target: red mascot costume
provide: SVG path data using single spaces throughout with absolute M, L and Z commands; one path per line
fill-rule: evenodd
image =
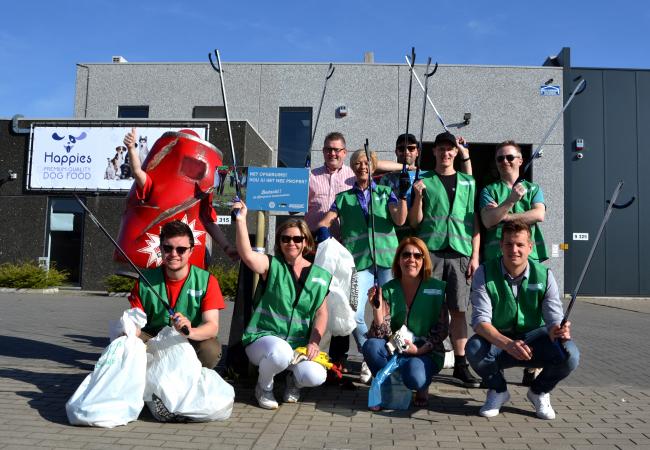
M 147 175 L 147 182 L 140 192 L 135 182 L 128 195 L 126 208 L 122 218 L 118 242 L 121 247 L 137 266 L 144 268 L 158 267 L 162 262 L 159 239 L 160 228 L 167 222 L 174 220 L 180 220 L 188 224 L 194 233 L 195 246 L 189 262 L 201 268 L 205 268 L 206 251 L 210 251 L 211 240 L 201 221 L 201 217 L 215 217 L 212 205 L 212 192 L 214 188 L 215 167 L 222 165 L 222 153 L 212 144 L 203 140 L 192 130 L 182 130 L 178 132 L 167 132 L 155 142 L 142 166 Z M 113 258 L 117 261 L 125 261 L 116 250 Z

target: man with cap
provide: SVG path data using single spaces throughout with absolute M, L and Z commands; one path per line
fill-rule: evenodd
M 481 376 L 488 389 L 486 401 L 478 413 L 484 417 L 493 417 L 499 414 L 501 408 L 510 398 L 503 370 L 512 367 L 543 367 L 540 375 L 532 381 L 527 397 L 533 405 L 538 417 L 546 420 L 555 418 L 555 412 L 551 406 L 549 393 L 579 365 L 579 350 L 571 340 L 570 325 L 568 321 L 562 326 L 563 308 L 557 284 L 551 271 L 546 267 L 530 258 L 534 245 L 531 238 L 531 227 L 522 220 L 507 221 L 503 226 L 500 241 L 502 256 L 488 260 L 475 272 L 471 293 L 472 315 L 472 326 L 476 334 L 466 344 L 467 357 L 475 371 Z
M 415 175 L 416 171 L 411 169 L 416 168 L 420 151 L 420 143 L 413 134 L 408 134 L 404 133 L 398 136 L 395 146 L 395 152 L 397 163 L 402 164 L 406 163 L 408 170 L 408 180 L 404 177 L 402 172 L 391 172 L 386 174 L 380 179 L 379 184 L 390 186 L 395 193 L 402 191 L 400 188 L 400 183 L 404 184 L 408 182 L 411 187 L 415 180 Z M 459 151 L 460 171 L 470 175 L 472 174 L 472 169 L 469 151 L 463 138 L 460 135 L 457 139 L 457 146 Z M 408 222 L 402 226 L 396 227 L 396 231 L 399 242 L 404 238 L 413 234 Z M 406 190 L 406 197 L 409 205 L 411 205 L 411 189 Z M 425 175 L 421 171 L 420 176 Z
M 446 300 L 451 317 L 450 326 L 450 336 L 455 358 L 453 375 L 466 387 L 479 387 L 480 381 L 471 374 L 465 355 L 465 346 L 468 334 L 467 329 L 466 314 L 469 304 L 469 293 L 470 281 L 479 263 L 480 233 L 478 219 L 475 213 L 475 182 L 473 176 L 455 171 L 454 162 L 459 153 L 458 142 L 455 136 L 447 131 L 436 136 L 433 150 L 436 164 L 435 170 L 428 173 L 413 184 L 412 205 L 409 211 L 409 223 L 415 230 L 415 234 L 425 242 L 430 252 L 433 265 L 433 276 L 446 282 Z

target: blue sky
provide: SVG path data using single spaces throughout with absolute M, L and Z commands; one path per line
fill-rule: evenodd
M 58 0 L 3 2 L 0 32 L 0 117 L 9 118 L 16 114 L 32 117 L 72 117 L 76 63 L 109 62 L 112 55 L 122 55 L 132 62 L 154 61 L 159 62 L 207 61 L 207 53 L 213 48 L 220 48 L 223 61 L 276 61 L 361 62 L 365 51 L 374 51 L 376 62 L 403 63 L 405 54 L 415 45 L 418 63 L 425 61 L 427 56 L 442 64 L 541 65 L 547 56 L 556 54 L 564 46 L 571 47 L 573 67 L 650 68 L 650 1 L 555 1 L 533 2 L 521 1 L 437 0 L 402 2 L 378 0 L 266 1 L 87 0 L 83 1 Z

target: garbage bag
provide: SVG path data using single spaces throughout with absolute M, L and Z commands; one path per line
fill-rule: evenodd
M 128 423 L 137 419 L 144 405 L 143 396 L 145 388 L 146 368 L 147 360 L 145 344 L 136 335 L 136 329 L 146 325 L 146 316 L 143 311 L 134 308 L 124 312 L 114 331 L 121 328 L 123 335 L 115 338 L 103 352 L 98 360 L 92 373 L 86 377 L 65 405 L 68 421 L 74 425 L 85 425 L 110 428 Z
M 374 377 L 368 395 L 368 407 L 373 408 L 379 406 L 386 409 L 397 410 L 405 410 L 409 408 L 412 398 L 412 391 L 405 386 L 398 371 L 401 364 L 406 361 L 406 358 L 395 353 L 388 362 Z
M 314 261 L 314 264 L 324 269 L 332 275 L 328 297 L 328 329 L 333 336 L 347 336 L 356 328 L 355 314 L 356 304 L 352 305 L 350 301 L 356 301 L 356 296 L 352 295 L 356 287 L 356 271 L 353 257 L 346 248 L 334 239 L 327 239 L 318 246 Z
M 153 338 L 148 341 L 147 346 L 148 357 L 145 394 L 144 399 L 149 409 L 157 420 L 179 422 L 201 422 L 228 419 L 231 414 L 234 402 L 234 389 L 213 370 L 202 367 L 194 349 L 184 336 L 180 335 L 174 328 L 165 327 Z

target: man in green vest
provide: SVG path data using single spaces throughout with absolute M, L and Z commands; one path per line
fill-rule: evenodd
M 520 175 L 520 168 L 523 162 L 521 150 L 518 144 L 511 140 L 498 145 L 495 154 L 496 165 L 500 176 L 500 180 L 487 186 L 481 191 L 479 203 L 482 221 L 487 230 L 487 240 L 484 245 L 485 259 L 491 259 L 501 255 L 500 246 L 501 231 L 503 223 L 515 220 L 522 220 L 531 226 L 534 244 L 530 257 L 537 261 L 543 261 L 549 258 L 543 236 L 537 223 L 543 222 L 545 217 L 545 207 L 543 193 L 539 185 L 525 180 L 521 181 L 515 185 Z
M 556 282 L 550 270 L 543 265 L 529 258 L 533 248 L 530 225 L 521 220 L 506 222 L 503 226 L 501 240 L 502 256 L 485 262 L 476 272 L 473 280 L 471 297 L 472 309 L 472 325 L 476 334 L 469 340 L 466 347 L 467 357 L 474 370 L 481 376 L 488 390 L 485 403 L 478 413 L 484 417 L 493 417 L 499 414 L 500 408 L 511 399 L 502 370 L 513 367 L 542 367 L 542 371 L 532 383 L 527 395 L 540 419 L 554 419 L 555 413 L 550 402 L 550 391 L 577 367 L 579 360 L 579 351 L 571 339 L 570 322 L 560 327 L 563 317 L 563 307 Z
M 471 374 L 465 355 L 465 345 L 468 337 L 466 315 L 469 304 L 469 293 L 470 281 L 478 265 L 480 239 L 478 219 L 475 213 L 475 182 L 473 176 L 455 171 L 454 164 L 461 145 L 454 135 L 445 131 L 437 136 L 434 143 L 435 170 L 428 173 L 413 185 L 413 202 L 408 215 L 410 225 L 416 230 L 415 234 L 426 243 L 430 253 L 433 266 L 433 276 L 446 282 L 445 298 L 450 314 L 450 337 L 455 357 L 453 376 L 462 382 L 465 387 L 479 387 L 480 381 Z
M 161 267 L 143 271 L 153 288 L 137 281 L 129 297 L 131 306 L 143 310 L 147 316 L 147 323 L 143 329 L 138 331 L 139 337 L 145 342 L 157 334 L 165 326 L 170 325 L 180 332 L 183 327 L 187 327 L 189 331 L 187 338 L 196 351 L 203 367 L 215 368 L 221 356 L 221 346 L 217 338 L 219 310 L 225 307 L 218 281 L 208 272 L 188 263 L 194 246 L 194 238 L 192 230 L 186 223 L 176 220 L 162 225 L 160 239 L 163 263 Z M 175 311 L 174 317 L 170 317 L 167 310 L 155 294 L 155 290 Z
M 544 261 L 549 258 L 541 230 L 538 224 L 544 221 L 545 215 L 545 208 L 543 192 L 540 186 L 524 179 L 515 185 L 520 175 L 520 168 L 523 162 L 521 149 L 514 141 L 510 140 L 501 143 L 496 147 L 495 161 L 500 176 L 500 180 L 485 187 L 481 192 L 479 202 L 482 221 L 487 230 L 484 248 L 484 256 L 486 260 L 501 256 L 500 240 L 503 223 L 515 220 L 522 220 L 530 225 L 534 243 L 530 258 L 539 261 Z M 529 387 L 539 372 L 540 368 L 525 368 L 522 383 Z

